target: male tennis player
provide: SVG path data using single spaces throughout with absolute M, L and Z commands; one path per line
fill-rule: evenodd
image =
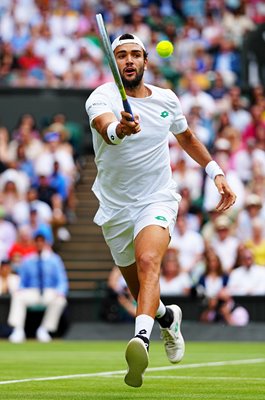
M 122 101 L 115 83 L 107 83 L 100 86 L 91 94 L 86 103 L 86 109 L 89 116 L 98 173 L 92 189 L 99 200 L 99 209 L 94 220 L 102 228 L 105 239 L 110 248 L 114 261 L 121 271 L 137 303 L 137 313 L 135 323 L 135 335 L 129 342 L 126 349 L 126 356 L 128 371 L 125 377 L 126 384 L 135 387 L 141 386 L 144 372 L 148 365 L 148 355 L 149 341 L 155 317 L 158 321 L 169 362 L 176 363 L 184 357 L 185 345 L 180 329 L 182 314 L 181 309 L 176 305 L 166 306 L 160 301 L 159 278 L 161 260 L 168 246 L 177 215 L 178 207 L 181 197 L 176 191 L 176 184 L 172 179 L 170 164 L 168 142 L 169 131 L 173 132 L 180 146 L 196 161 L 202 166 L 214 181 L 221 196 L 217 211 L 224 211 L 234 204 L 236 197 L 228 185 L 222 170 L 212 159 L 210 155 L 189 128 L 178 99 L 172 91 L 144 83 L 143 76 L 148 63 L 147 53 L 143 44 L 135 35 L 125 34 L 113 40 L 112 47 L 134 117 L 122 110 Z

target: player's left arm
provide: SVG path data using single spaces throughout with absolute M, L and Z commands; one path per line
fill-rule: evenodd
M 218 172 L 218 167 L 213 164 L 214 163 L 210 154 L 206 148 L 198 139 L 189 128 L 183 132 L 175 135 L 180 145 L 186 153 L 198 163 L 201 167 L 206 168 L 206 172 L 211 176 L 212 175 L 215 184 L 221 196 L 220 201 L 216 207 L 217 211 L 224 211 L 231 207 L 236 201 L 236 196 L 228 184 L 224 175 L 222 171 L 219 166 L 220 174 Z M 209 167 L 213 167 L 212 166 L 216 168 L 212 171 Z M 212 162 L 212 164 L 208 164 Z

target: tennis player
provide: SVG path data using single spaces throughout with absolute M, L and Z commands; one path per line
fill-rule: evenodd
M 224 211 L 234 204 L 236 197 L 228 185 L 222 170 L 189 128 L 178 99 L 172 91 L 144 83 L 143 75 L 148 63 L 147 52 L 141 40 L 133 34 L 125 34 L 113 40 L 112 47 L 134 117 L 122 110 L 122 101 L 116 83 L 106 83 L 95 89 L 86 102 L 86 110 L 89 116 L 98 173 L 92 189 L 99 200 L 99 208 L 94 220 L 102 228 L 103 234 L 116 264 L 120 269 L 137 303 L 137 311 L 135 323 L 135 335 L 128 343 L 125 354 L 128 366 L 128 371 L 125 377 L 126 384 L 135 387 L 141 386 L 144 372 L 148 365 L 149 357 L 148 353 L 150 337 L 155 319 L 159 322 L 168 360 L 173 363 L 180 362 L 184 355 L 185 346 L 180 328 L 182 316 L 181 310 L 177 305 L 165 306 L 160 299 L 159 278 L 161 261 L 168 246 L 176 218 L 181 197 L 176 191 L 176 184 L 172 178 L 170 163 L 168 141 L 169 133 L 173 132 L 180 146 L 197 162 L 205 169 L 207 174 L 213 179 L 220 194 L 220 201 L 216 208 L 219 211 Z

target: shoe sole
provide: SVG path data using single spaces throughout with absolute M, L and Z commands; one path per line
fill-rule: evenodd
M 144 345 L 142 340 L 138 338 L 132 338 L 128 344 L 126 349 L 125 356 L 128 366 L 128 371 L 124 379 L 125 383 L 130 386 L 135 387 L 140 387 L 143 382 L 143 375 L 148 365 L 149 359 L 148 353 Z
M 169 357 L 169 361 L 174 364 L 178 363 L 183 359 L 185 351 L 185 342 L 181 332 L 182 313 L 182 311 L 179 306 L 175 305 L 170 305 L 172 306 L 169 306 L 174 313 L 174 314 L 177 312 L 179 316 L 178 320 L 179 328 L 179 339 L 182 343 L 183 347 L 183 353 L 180 358 L 174 359 L 170 359 Z

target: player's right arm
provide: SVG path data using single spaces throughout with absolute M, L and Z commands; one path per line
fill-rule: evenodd
M 139 122 L 137 116 L 134 116 L 134 121 L 130 121 L 131 115 L 123 111 L 121 113 L 121 118 L 118 122 L 116 117 L 113 113 L 109 112 L 100 115 L 94 118 L 92 125 L 102 137 L 107 144 L 113 144 L 109 138 L 108 131 L 110 124 L 119 122 L 118 123 L 115 128 L 116 133 L 119 139 L 122 139 L 133 134 L 140 132 L 140 127 Z
M 139 119 L 136 115 L 133 122 L 131 119 L 131 114 L 121 111 L 121 117 L 118 121 L 117 114 L 117 106 L 116 102 L 120 101 L 120 96 L 116 94 L 117 89 L 111 84 L 105 84 L 95 90 L 88 98 L 85 105 L 86 111 L 89 117 L 91 128 L 94 128 L 102 137 L 105 142 L 110 145 L 117 144 L 122 141 L 125 137 L 139 132 L 140 130 Z M 116 106 L 116 113 L 112 108 Z

